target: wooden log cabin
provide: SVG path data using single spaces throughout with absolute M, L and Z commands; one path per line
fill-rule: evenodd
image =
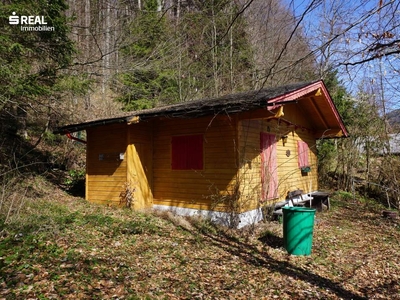
M 308 193 L 318 190 L 316 139 L 346 137 L 348 133 L 323 81 L 316 81 L 246 92 L 209 99 L 204 99 L 139 111 L 133 111 L 117 117 L 64 126 L 57 129 L 56 133 L 67 134 L 86 130 L 87 142 L 86 187 L 86 199 L 91 202 L 114 205 L 120 205 L 121 194 L 130 186 L 133 193 L 132 205 L 135 210 L 150 209 L 171 210 L 178 214 L 188 215 L 201 214 L 223 223 L 240 227 L 262 220 L 261 207 L 284 199 L 290 190 L 298 189 Z

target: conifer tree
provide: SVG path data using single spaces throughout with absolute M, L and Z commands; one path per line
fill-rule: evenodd
M 0 169 L 9 166 L 11 160 L 18 165 L 18 151 L 24 139 L 30 138 L 29 130 L 34 131 L 36 136 L 48 129 L 51 121 L 59 118 L 59 107 L 61 103 L 57 95 L 60 81 L 64 75 L 63 71 L 70 65 L 74 47 L 68 36 L 69 29 L 64 11 L 68 8 L 64 0 L 41 0 L 37 1 L 25 0 L 23 1 L 11 1 L 4 3 L 0 6 L 0 14 L 2 21 L 0 35 L 0 142 L 3 146 L 0 155 Z M 34 16 L 32 24 L 20 24 L 24 16 Z M 19 24 L 10 24 L 9 19 L 12 15 L 18 20 Z M 40 141 L 40 137 L 34 144 L 35 147 Z

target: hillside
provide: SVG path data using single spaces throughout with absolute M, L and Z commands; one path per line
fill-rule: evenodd
M 344 193 L 337 193 L 332 200 L 333 207 L 329 212 L 317 213 L 314 230 L 313 253 L 308 257 L 288 256 L 282 246 L 282 225 L 278 222 L 269 222 L 258 225 L 255 230 L 229 231 L 214 226 L 205 220 L 180 218 L 170 214 L 140 213 L 90 204 L 79 198 L 74 198 L 57 189 L 46 187 L 44 182 L 37 184 L 45 192 L 39 200 L 28 202 L 27 209 L 2 228 L 0 242 L 0 298 L 79 299 L 262 299 L 373 299 L 400 299 L 400 289 L 397 283 L 400 278 L 400 259 L 397 252 L 400 245 L 400 221 L 381 218 L 381 208 L 372 202 Z
M 393 128 L 399 128 L 400 126 L 400 109 L 397 109 L 390 112 L 386 115 L 390 126 Z

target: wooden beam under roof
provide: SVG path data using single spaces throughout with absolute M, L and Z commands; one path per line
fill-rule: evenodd
M 344 136 L 344 135 L 341 129 L 327 129 L 325 130 L 320 130 L 316 131 L 314 136 L 317 138 L 325 139 L 328 138 L 339 138 Z
M 315 115 L 321 120 L 325 127 L 325 128 L 329 128 L 329 126 L 323 114 L 320 109 L 316 104 L 315 102 L 315 98 L 313 97 L 308 98 L 310 99 L 311 106 L 314 110 L 316 113 Z

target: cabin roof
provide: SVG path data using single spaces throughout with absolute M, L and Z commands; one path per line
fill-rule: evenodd
M 312 98 L 314 109 L 321 114 L 324 114 L 323 118 L 325 127 L 328 125 L 326 120 L 342 131 L 343 136 L 348 136 L 347 131 L 335 106 L 323 82 L 321 81 L 295 83 L 282 86 L 274 87 L 226 95 L 214 98 L 199 99 L 155 108 L 128 112 L 120 115 L 108 118 L 97 119 L 80 123 L 67 125 L 56 129 L 54 133 L 66 134 L 84 130 L 90 127 L 110 124 L 123 123 L 135 123 L 143 120 L 160 117 L 171 118 L 196 118 L 210 115 L 227 114 L 231 114 L 243 112 L 261 108 L 274 109 L 286 104 L 296 101 L 300 101 L 302 97 L 313 93 L 317 96 L 323 95 L 323 103 Z

